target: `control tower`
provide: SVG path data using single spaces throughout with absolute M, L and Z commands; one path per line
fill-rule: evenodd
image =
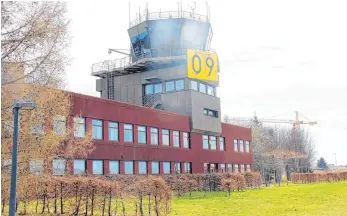
M 96 81 L 96 90 L 100 92 L 102 98 L 116 100 L 147 107 L 164 110 L 190 116 L 192 132 L 214 135 L 221 135 L 220 99 L 216 95 L 216 88 L 219 84 L 219 64 L 216 52 L 209 49 L 213 34 L 208 15 L 201 15 L 179 9 L 178 11 L 149 13 L 148 9 L 145 14 L 130 22 L 128 32 L 131 45 L 131 53 L 120 59 L 100 62 L 92 65 L 92 75 L 98 77 Z

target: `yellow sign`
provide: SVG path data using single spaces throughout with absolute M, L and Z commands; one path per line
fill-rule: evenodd
M 219 68 L 217 54 L 209 52 L 203 51 L 199 51 L 188 49 L 187 50 L 187 67 L 188 77 L 190 78 L 203 80 L 218 81 L 218 76 Z

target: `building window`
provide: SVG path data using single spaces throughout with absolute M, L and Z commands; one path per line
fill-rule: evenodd
M 116 141 L 120 140 L 118 138 L 118 123 L 116 122 L 108 122 L 108 127 L 109 137 L 109 141 Z
M 119 161 L 109 161 L 109 168 L 110 170 L 109 169 L 110 172 L 108 173 L 113 174 L 119 174 Z
M 167 129 L 162 129 L 162 139 L 163 145 L 169 146 L 169 130 Z
M 66 130 L 66 117 L 64 116 L 57 115 L 59 116 L 54 116 L 53 121 L 53 129 L 54 133 L 60 135 L 65 134 Z
M 33 134 L 42 134 L 40 135 L 44 134 L 44 117 L 42 113 L 40 113 L 37 117 L 39 118 L 34 122 L 33 123 L 30 127 L 30 133 Z
M 240 165 L 241 171 L 241 173 L 244 173 L 245 169 L 244 168 L 244 164 L 242 164 Z
M 33 161 L 29 161 L 29 172 L 35 174 L 42 174 L 43 170 L 43 160 L 31 160 Z
M 207 135 L 203 135 L 203 149 L 209 149 L 209 145 L 208 136 Z
M 86 161 L 84 160 L 74 160 L 74 175 L 84 174 L 86 169 Z
M 145 86 L 145 95 L 149 95 L 153 94 L 153 85 L 152 84 L 148 84 L 146 85 Z
M 92 121 L 92 130 L 93 138 L 96 139 L 103 139 L 103 133 L 102 135 L 103 129 L 102 124 L 102 120 L 98 120 L 94 119 Z
M 199 91 L 202 93 L 206 94 L 206 85 L 202 83 L 199 83 Z
M 238 164 L 234 164 L 234 172 L 237 173 L 239 172 L 239 169 Z
M 236 139 L 234 139 L 234 152 L 238 152 L 238 140 Z
M 83 118 L 75 117 L 74 120 L 74 135 L 75 137 L 79 137 L 81 138 L 85 136 L 85 128 L 86 130 L 85 123 L 85 118 Z
M 158 145 L 158 129 L 156 128 L 152 128 L 150 129 L 151 135 L 151 144 L 156 145 Z
M 180 147 L 179 140 L 180 140 L 179 137 L 179 131 L 173 131 L 173 140 L 174 144 L 173 142 L 174 145 L 172 146 L 176 147 Z
M 167 81 L 166 84 L 166 92 L 170 92 L 175 90 L 175 85 L 174 81 Z
M 232 164 L 227 164 L 227 172 L 230 172 L 231 174 L 232 170 Z
M 221 173 L 225 173 L 225 164 L 219 164 L 220 171 Z
M 216 137 L 214 136 L 209 136 L 209 140 L 210 144 L 212 150 L 216 150 Z
M 174 165 L 174 170 L 175 174 L 180 174 L 181 173 L 180 169 L 181 171 L 181 166 L 180 162 L 175 162 Z
M 124 124 L 124 141 L 127 142 L 133 142 L 133 126 L 130 124 Z
M 250 172 L 251 170 L 251 168 L 249 164 L 247 166 L 247 172 Z
M 240 142 L 240 152 L 244 152 L 244 145 L 243 140 L 238 141 Z
M 154 84 L 149 84 L 145 85 L 145 95 L 149 95 L 154 94 L 162 93 L 162 83 L 158 83 Z
M 96 175 L 102 175 L 103 173 L 103 160 L 93 160 L 92 162 L 93 174 Z
M 214 96 L 214 88 L 211 86 L 207 86 L 207 94 L 213 96 Z
M 170 174 L 171 173 L 171 169 L 170 162 L 163 162 L 163 170 L 164 168 L 163 173 L 166 174 Z
M 175 83 L 175 89 L 176 91 L 180 90 L 184 90 L 184 80 L 176 80 Z
M 218 117 L 218 111 L 212 110 L 205 108 L 204 107 L 203 114 L 206 115 L 214 117 Z
M 124 166 L 125 170 L 124 168 L 125 171 L 125 174 L 134 174 L 134 170 L 133 161 L 125 161 L 124 164 L 125 168 Z
M 139 174 L 143 174 L 143 175 L 147 174 L 147 162 L 145 161 L 140 161 L 138 162 L 139 168 Z
M 183 144 L 184 148 L 189 148 L 189 133 L 185 132 L 183 132 Z
M 144 126 L 138 126 L 138 143 L 146 144 L 146 127 Z
M 246 148 L 246 152 L 249 153 L 250 151 L 250 142 L 249 141 L 245 141 Z
M 224 137 L 220 137 L 219 140 L 220 145 L 220 149 L 221 151 L 225 151 L 225 146 Z
M 189 174 L 191 173 L 191 163 L 189 162 L 185 162 L 184 165 L 184 173 Z
M 159 162 L 152 162 L 152 174 L 159 174 Z
M 154 92 L 155 94 L 162 93 L 162 83 L 156 83 L 158 84 L 154 84 Z
M 66 164 L 66 160 L 64 159 L 53 159 L 53 175 L 65 175 Z
M 197 81 L 191 80 L 190 89 L 197 91 L 198 91 L 198 82 Z

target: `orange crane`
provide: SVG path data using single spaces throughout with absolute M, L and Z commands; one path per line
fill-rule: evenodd
M 281 119 L 269 119 L 265 118 L 259 119 L 258 118 L 259 122 L 270 123 L 286 123 L 291 124 L 295 127 L 297 127 L 304 124 L 313 125 L 317 124 L 317 121 L 311 121 L 306 118 L 305 118 L 306 120 L 304 121 L 299 119 L 299 112 L 297 111 L 295 111 L 295 120 Z M 249 118 L 237 117 L 231 117 L 230 120 L 235 121 L 251 121 L 253 120 Z

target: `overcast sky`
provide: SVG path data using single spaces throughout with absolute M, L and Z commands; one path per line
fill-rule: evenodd
M 294 111 L 297 110 L 313 121 L 318 121 L 317 125 L 308 128 L 315 139 L 315 144 L 318 152 L 317 156 L 323 156 L 330 163 L 336 163 L 333 153 L 337 152 L 337 164 L 347 164 L 347 43 L 347 22 L 346 3 L 342 1 L 307 1 L 303 0 L 299 1 L 241 1 L 237 0 L 229 1 L 215 1 L 209 1 L 211 17 L 211 22 L 214 34 L 211 47 L 217 51 L 220 61 L 220 87 L 218 91 L 222 106 L 222 114 L 227 114 L 233 116 L 251 117 L 256 110 L 258 117 L 271 117 L 291 119 L 295 118 Z M 109 48 L 128 49 L 130 41 L 127 32 L 128 27 L 129 13 L 128 1 L 73 1 L 69 3 L 69 16 L 72 22 L 71 33 L 73 37 L 71 49 L 72 63 L 68 68 L 68 88 L 72 91 L 95 96 L 100 96 L 95 90 L 95 78 L 90 75 L 92 64 L 104 60 L 122 57 L 114 54 L 109 56 L 107 52 Z M 177 1 L 154 1 L 148 0 L 149 11 L 177 10 Z M 143 12 L 146 1 L 137 1 L 131 0 L 131 19 L 135 18 L 140 6 Z M 206 14 L 206 9 L 205 1 L 196 1 L 196 12 Z M 188 10 L 193 5 L 193 1 L 183 1 L 183 9 Z

